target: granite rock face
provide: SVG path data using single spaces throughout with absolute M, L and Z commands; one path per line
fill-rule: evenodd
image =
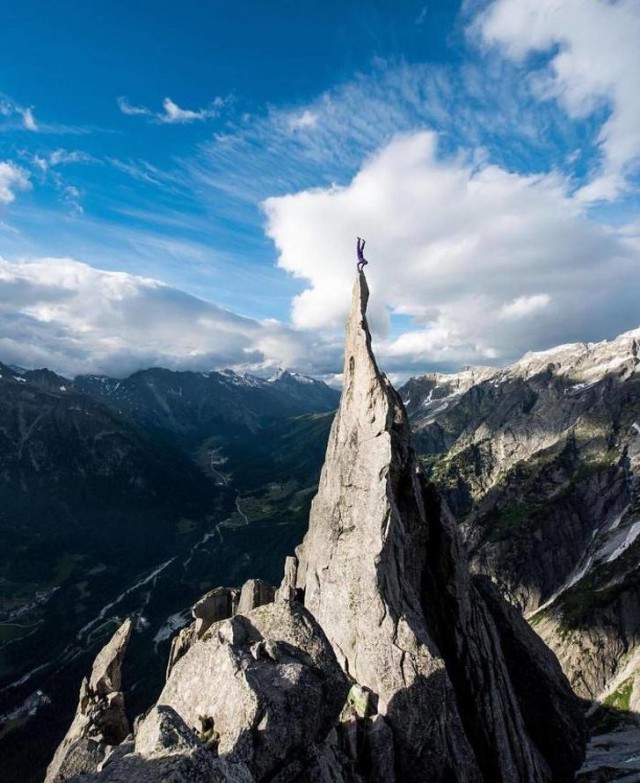
M 309 745 L 324 740 L 340 712 L 348 690 L 348 683 L 323 632 L 309 613 L 300 605 L 284 601 L 264 606 L 214 625 L 175 665 L 157 703 L 173 707 L 189 726 L 200 729 L 201 725 L 210 726 L 217 736 L 217 750 L 220 755 L 246 764 L 258 780 L 262 780 Z
M 104 758 L 108 747 L 120 744 L 129 733 L 129 725 L 125 714 L 123 694 L 120 690 L 123 658 L 131 633 L 132 625 L 130 620 L 126 620 L 95 659 L 90 677 L 82 681 L 78 707 L 73 722 L 48 768 L 45 783 L 56 783 L 83 772 L 92 772 Z
M 106 759 L 100 772 L 71 778 L 71 783 L 158 783 L 162 781 L 177 783 L 255 783 L 254 778 L 244 764 L 230 762 L 215 757 L 205 745 L 172 708 L 165 706 L 157 706 L 149 714 L 140 726 L 134 746 L 124 755 L 114 753 Z
M 306 609 L 296 602 L 280 601 L 213 624 L 201 638 L 196 640 L 175 664 L 155 707 L 136 722 L 134 741 L 118 738 L 119 746 L 88 755 L 85 744 L 78 744 L 74 727 L 56 755 L 56 781 L 69 780 L 78 783 L 148 783 L 165 780 L 175 783 L 252 783 L 265 780 L 275 781 L 312 780 L 322 783 L 358 783 L 359 777 L 342 775 L 351 766 L 338 749 L 324 742 L 337 720 L 350 686 L 324 633 Z M 95 727 L 89 725 L 80 738 L 95 735 Z
M 298 551 L 297 588 L 304 590 L 304 602 L 328 636 L 346 673 L 373 694 L 373 701 L 392 729 L 397 779 L 524 781 L 562 780 L 553 761 L 527 731 L 526 703 L 520 700 L 508 670 L 496 625 L 480 594 L 470 582 L 467 562 L 450 514 L 417 469 L 405 409 L 397 393 L 376 365 L 366 320 L 368 288 L 363 274 L 356 281 L 346 339 L 343 396 L 332 430 L 318 493 L 312 505 L 309 531 Z M 577 767 L 585 748 L 581 733 L 561 738 L 571 747 L 569 755 Z M 558 684 L 550 679 L 540 686 L 553 689 Z
M 51 781 L 74 779 L 76 783 L 147 783 L 158 780 L 198 783 L 406 783 L 423 780 L 438 783 L 569 783 L 585 753 L 584 721 L 578 703 L 554 657 L 514 609 L 507 606 L 493 585 L 470 575 L 466 555 L 449 509 L 417 467 L 403 402 L 375 363 L 366 318 L 368 290 L 364 274 L 357 276 L 346 340 L 344 386 L 340 408 L 334 422 L 317 496 L 313 502 L 308 533 L 295 558 L 286 558 L 284 579 L 278 590 L 252 579 L 239 591 L 217 588 L 193 606 L 194 623 L 174 640 L 167 680 L 154 708 L 135 722 L 135 737 L 126 741 L 121 726 L 119 746 L 108 752 L 105 738 L 82 711 L 82 726 L 71 726 L 70 739 L 92 737 L 101 751 L 63 770 L 60 763 L 70 757 L 63 743 L 54 760 Z M 119 687 L 121 642 L 114 642 L 97 658 L 91 678 L 82 688 L 104 700 Z
M 240 594 L 237 612 L 241 614 L 245 614 L 256 608 L 273 602 L 275 595 L 275 589 L 264 580 L 256 579 L 249 579 L 243 586 Z

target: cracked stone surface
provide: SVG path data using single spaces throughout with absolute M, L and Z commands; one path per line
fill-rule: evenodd
M 304 602 L 326 633 L 345 672 L 376 695 L 378 711 L 385 716 L 393 734 L 396 764 L 402 779 L 524 781 L 552 780 L 554 771 L 527 732 L 520 701 L 509 676 L 496 626 L 480 595 L 470 584 L 467 562 L 451 516 L 417 470 L 406 413 L 398 394 L 376 365 L 366 318 L 369 291 L 363 273 L 356 280 L 346 335 L 343 395 L 332 429 L 317 497 L 313 501 L 308 534 L 298 551 L 297 587 L 304 590 Z M 568 755 L 579 765 L 584 743 L 581 737 Z
M 109 642 L 99 653 L 94 662 L 90 676 L 82 682 L 77 710 L 73 721 L 66 735 L 57 750 L 47 772 L 45 783 L 57 783 L 80 773 L 93 771 L 104 758 L 107 746 L 118 745 L 124 740 L 129 732 L 129 726 L 124 709 L 124 699 L 121 692 L 122 662 L 131 635 L 132 625 L 128 618 L 120 627 Z
M 299 604 L 281 600 L 216 624 L 177 661 L 157 703 L 172 707 L 189 727 L 197 729 L 203 719 L 211 720 L 219 738 L 217 752 L 228 759 L 245 763 L 257 779 L 262 779 L 307 746 L 324 740 L 338 716 L 347 694 L 349 685 L 324 634 L 311 615 Z

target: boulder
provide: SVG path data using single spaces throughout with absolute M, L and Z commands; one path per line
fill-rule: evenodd
M 285 560 L 284 574 L 283 579 L 275 595 L 275 600 L 295 600 L 296 596 L 296 583 L 298 564 L 297 558 L 289 556 Z
M 217 752 L 228 760 L 245 763 L 257 780 L 261 780 L 285 765 L 309 746 L 323 741 L 339 714 L 350 686 L 324 634 L 311 615 L 301 606 L 293 602 L 279 602 L 260 607 L 250 612 L 213 625 L 175 665 L 157 703 L 172 707 L 191 728 L 200 730 L 203 725 L 210 726 L 217 736 Z
M 257 579 L 249 579 L 242 587 L 236 613 L 245 614 L 258 607 L 273 602 L 275 597 L 275 588 L 263 580 Z
M 105 764 L 102 772 L 74 777 L 70 783 L 158 783 L 162 781 L 169 783 L 254 783 L 255 780 L 245 765 L 217 758 L 171 707 L 158 706 L 152 709 L 140 726 L 135 742 L 134 751 L 118 757 L 111 763 Z
M 194 618 L 194 622 L 179 632 L 172 640 L 166 674 L 167 680 L 176 662 L 187 652 L 197 639 L 201 638 L 214 623 L 231 617 L 242 608 L 242 612 L 245 613 L 256 607 L 272 602 L 275 597 L 275 588 L 262 580 L 252 580 L 247 581 L 241 589 L 220 587 L 215 588 L 204 595 L 192 606 L 191 613 Z
M 218 587 L 203 595 L 192 607 L 191 612 L 195 622 L 195 630 L 197 638 L 200 638 L 213 623 L 229 618 L 235 613 L 238 600 L 238 590 Z

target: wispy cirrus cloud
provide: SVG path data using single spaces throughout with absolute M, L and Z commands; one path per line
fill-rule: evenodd
M 20 126 L 25 129 L 34 132 L 39 130 L 33 111 L 33 107 L 25 107 L 18 104 L 8 97 L 0 95 L 0 117 L 11 120 L 17 117 L 20 118 Z
M 162 103 L 162 111 L 154 111 L 144 106 L 136 106 L 130 103 L 126 97 L 122 96 L 117 99 L 118 106 L 123 114 L 131 116 L 141 116 L 148 117 L 151 121 L 161 124 L 188 124 L 194 122 L 218 117 L 226 101 L 222 98 L 217 96 L 208 107 L 196 110 L 186 109 L 181 107 L 169 97 L 165 97 Z
M 165 189 L 177 189 L 180 184 L 179 178 L 177 174 L 166 170 L 143 159 L 129 160 L 123 160 L 116 158 L 108 158 L 107 162 L 117 170 L 141 182 Z
M 35 119 L 32 109 L 28 107 L 21 110 L 23 121 L 24 126 L 27 130 L 34 131 L 38 131 L 38 126 Z
M 37 155 L 33 155 L 33 163 L 41 172 L 46 172 L 50 169 L 63 165 L 74 164 L 78 164 L 99 163 L 98 159 L 88 153 L 78 150 L 67 150 L 62 148 L 58 148 L 47 154 Z
M 202 146 L 202 154 L 186 162 L 189 175 L 215 195 L 223 194 L 238 201 L 253 202 L 291 190 L 346 181 L 355 174 L 364 159 L 385 145 L 397 134 L 428 128 L 440 131 L 442 146 L 450 150 L 475 148 L 476 154 L 511 169 L 533 172 L 555 168 L 578 172 L 595 152 L 585 146 L 585 135 L 597 136 L 597 129 L 577 129 L 574 122 L 552 102 L 535 102 L 517 64 L 491 57 L 485 62 L 471 62 L 461 68 L 420 63 L 376 62 L 369 73 L 363 73 L 320 94 L 304 105 L 270 109 L 266 114 L 244 117 Z M 568 151 L 577 150 L 573 159 L 568 159 Z
M 293 131 L 301 131 L 307 129 L 313 128 L 317 125 L 319 118 L 318 114 L 308 109 L 304 109 L 300 114 L 293 114 L 289 120 L 289 129 Z

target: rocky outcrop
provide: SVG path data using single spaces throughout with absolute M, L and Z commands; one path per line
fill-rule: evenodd
M 172 641 L 166 675 L 168 678 L 175 664 L 197 640 L 201 638 L 214 623 L 230 618 L 238 612 L 245 614 L 255 608 L 273 602 L 276 594 L 275 588 L 263 580 L 257 579 L 250 579 L 243 585 L 241 589 L 220 587 L 215 588 L 204 595 L 192 606 L 191 611 L 194 622 L 181 630 Z
M 71 778 L 72 783 L 156 783 L 163 781 L 178 783 L 255 783 L 255 779 L 243 763 L 233 763 L 217 758 L 171 707 L 157 706 L 149 714 L 140 726 L 135 743 L 123 754 L 113 753 L 104 763 L 101 772 Z
M 296 597 L 297 572 L 298 564 L 297 558 L 289 556 L 285 558 L 284 576 L 280 585 L 275 595 L 275 600 L 294 600 Z
M 176 664 L 157 702 L 173 707 L 189 726 L 199 728 L 201 724 L 210 726 L 217 736 L 217 749 L 221 756 L 246 763 L 256 778 L 262 780 L 293 759 L 309 744 L 323 741 L 340 712 L 348 690 L 347 681 L 322 630 L 308 612 L 298 604 L 279 601 L 214 625 Z
M 80 773 L 93 771 L 104 758 L 108 747 L 120 744 L 130 731 L 125 713 L 123 695 L 121 691 L 122 662 L 131 633 L 132 625 L 130 620 L 126 620 L 116 632 L 110 641 L 100 652 L 95 660 L 90 677 L 82 682 L 78 706 L 73 722 L 48 768 L 45 783 L 58 783 Z
M 245 584 L 239 594 L 219 589 L 209 592 L 193 607 L 194 623 L 174 643 L 168 678 L 154 710 L 136 722 L 135 738 L 117 748 L 83 781 L 149 781 L 165 777 L 178 782 L 214 780 L 265 783 L 398 783 L 426 780 L 436 783 L 569 783 L 584 754 L 584 725 L 578 703 L 551 653 L 491 585 L 472 577 L 452 515 L 416 464 L 403 402 L 376 365 L 366 320 L 368 289 L 363 273 L 354 286 L 352 312 L 347 326 L 344 387 L 306 537 L 295 557 L 286 560 L 284 578 L 278 591 L 255 579 Z
M 196 640 L 174 667 L 154 709 L 136 721 L 135 738 L 115 748 L 102 748 L 102 753 L 78 756 L 78 742 L 69 749 L 67 739 L 56 755 L 68 763 L 57 765 L 55 781 L 69 780 L 78 783 L 149 783 L 166 779 L 176 783 L 254 783 L 264 781 L 316 780 L 320 783 L 357 783 L 357 776 L 344 777 L 350 765 L 336 744 L 325 742 L 346 700 L 349 684 L 326 637 L 309 612 L 295 602 L 279 601 L 213 624 L 201 638 Z M 90 722 L 85 734 L 95 735 L 95 728 Z
M 243 586 L 240 595 L 237 610 L 239 614 L 245 614 L 256 608 L 270 603 L 274 601 L 275 593 L 275 589 L 264 580 L 256 579 L 249 579 Z
M 313 503 L 308 534 L 298 552 L 297 586 L 304 591 L 304 603 L 326 632 L 346 673 L 371 692 L 393 735 L 396 772 L 400 779 L 521 781 L 568 780 L 527 731 L 526 707 L 509 675 L 496 626 L 481 596 L 469 581 L 468 567 L 451 518 L 418 470 L 410 440 L 408 420 L 400 398 L 375 363 L 365 316 L 368 291 L 364 275 L 360 275 L 355 285 L 351 315 L 347 327 L 342 403 L 333 425 L 318 493 Z M 584 749 L 581 731 L 561 739 L 575 769 Z M 542 687 L 554 689 L 557 683 L 547 678 Z
M 191 613 L 195 621 L 194 628 L 197 638 L 201 637 L 213 623 L 230 618 L 238 609 L 238 590 L 218 587 L 205 594 L 192 606 Z

